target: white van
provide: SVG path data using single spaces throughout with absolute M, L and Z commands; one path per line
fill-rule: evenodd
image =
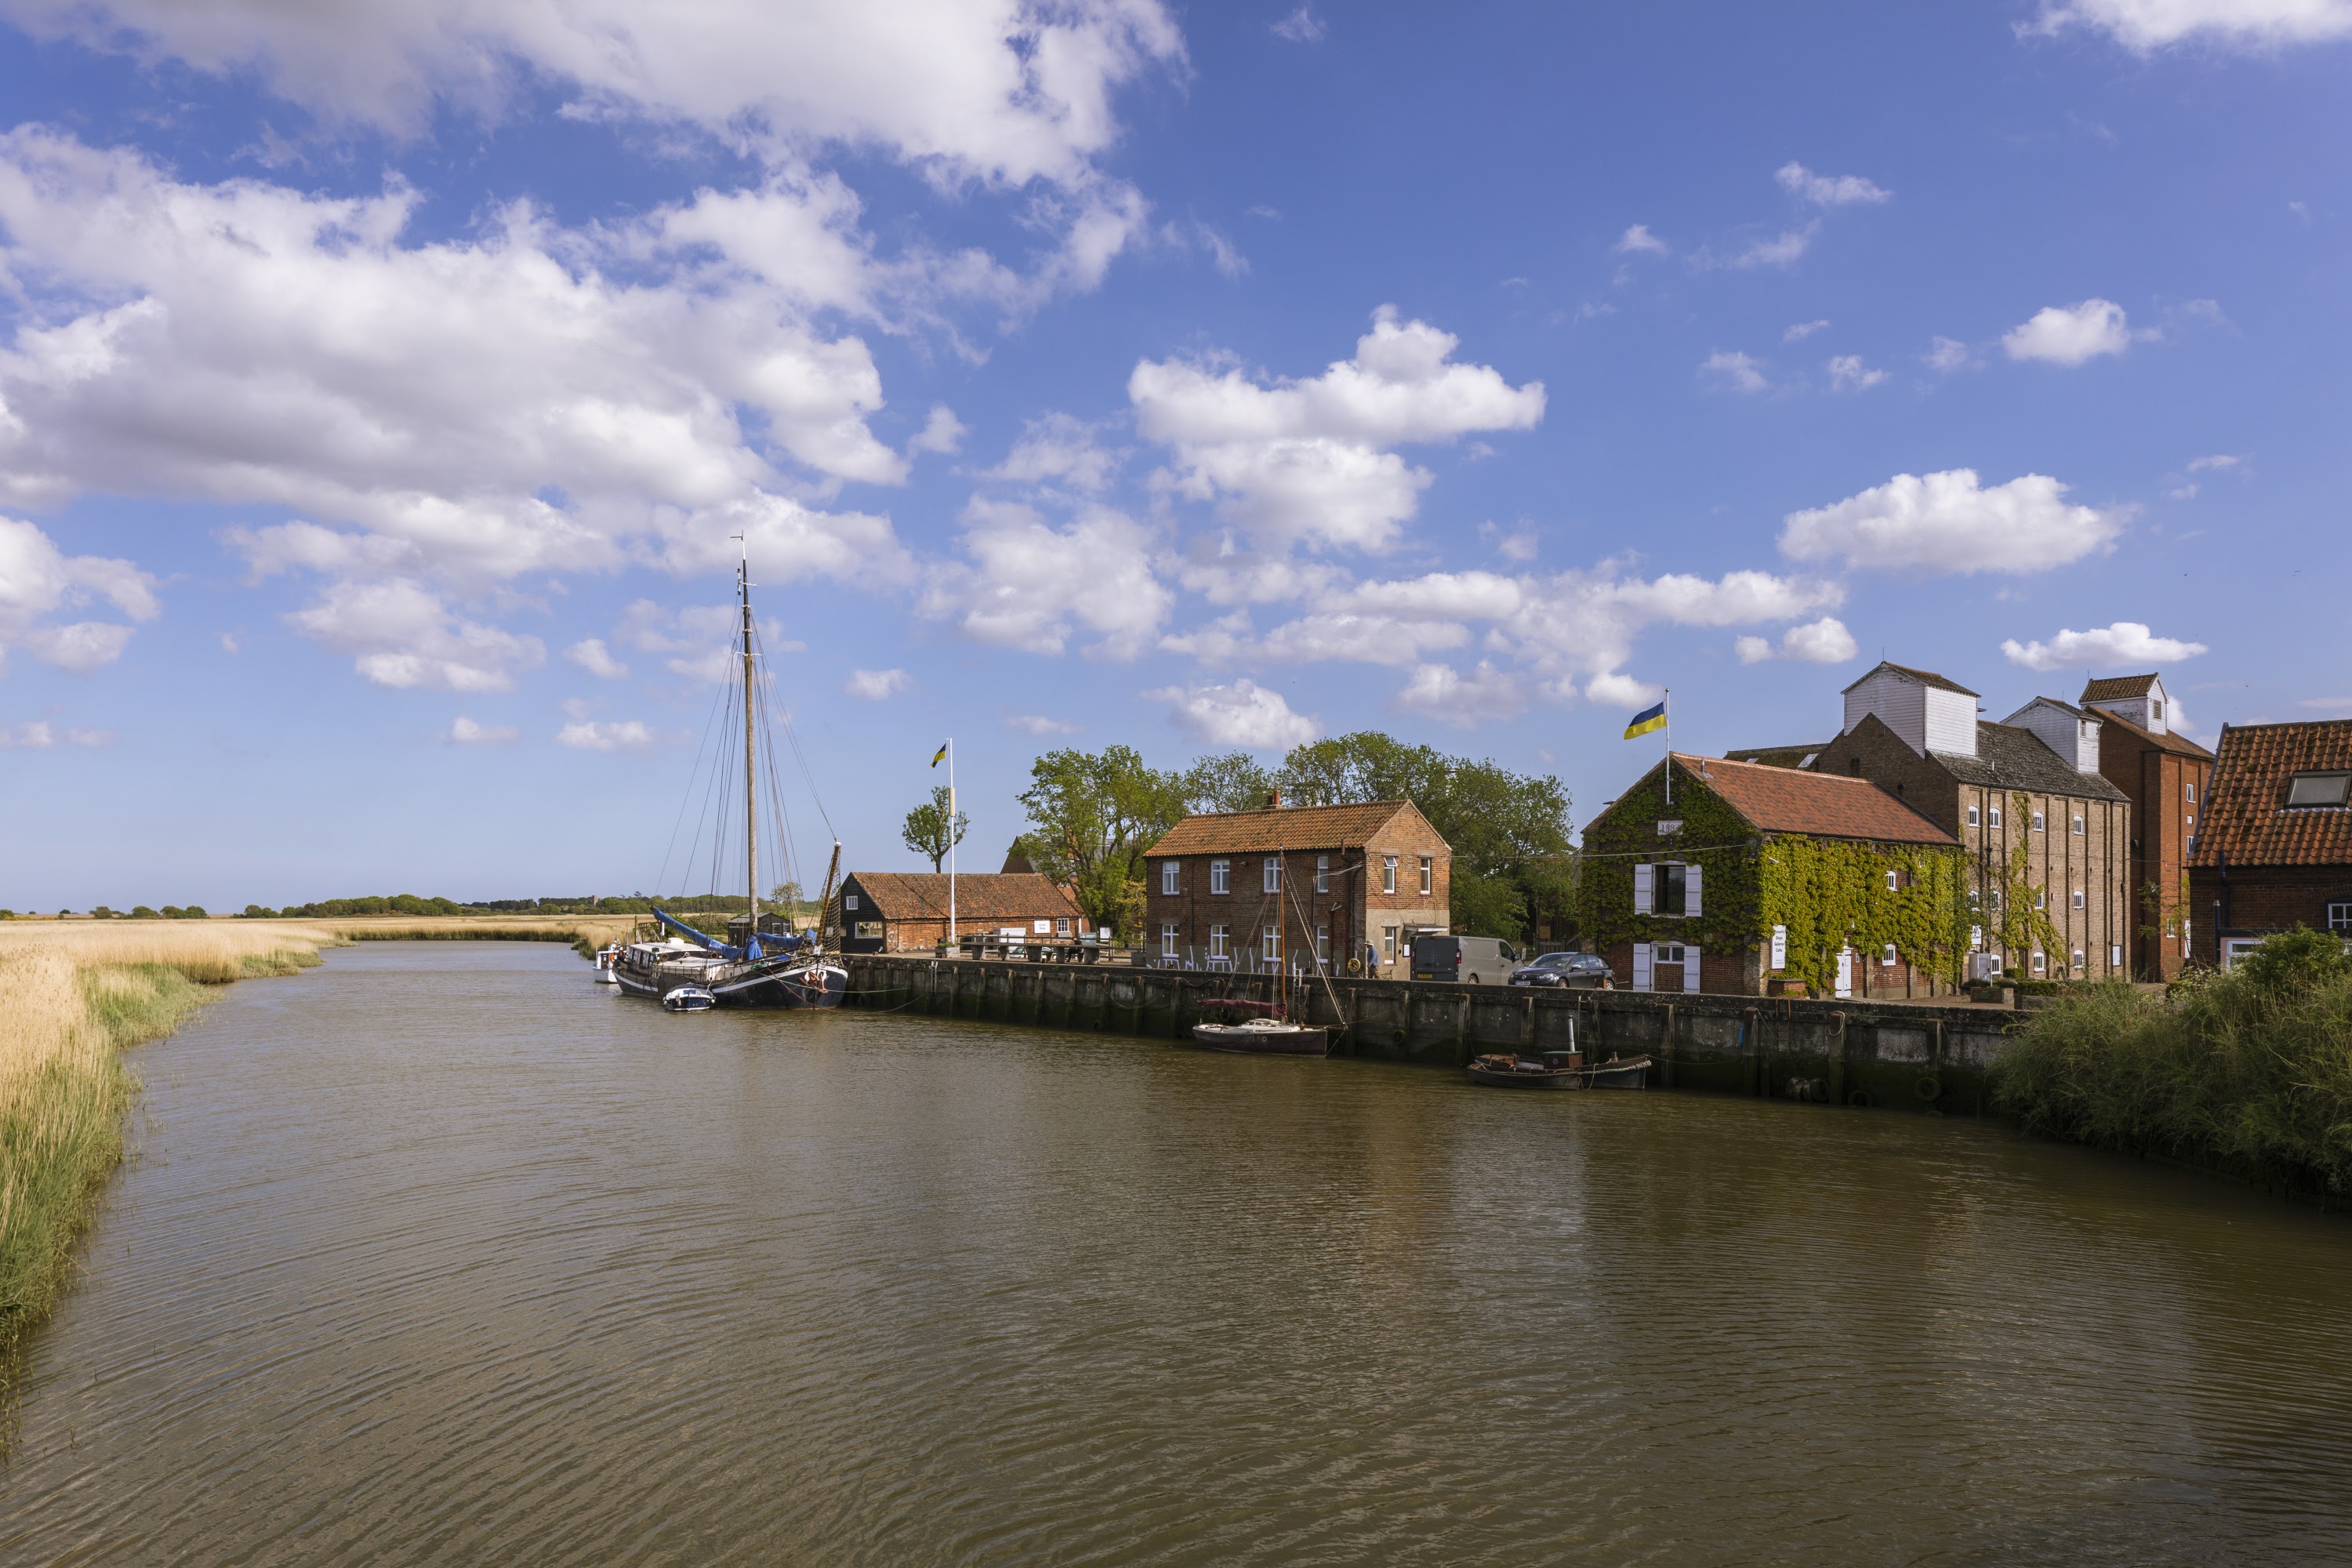
M 1425 933 L 1417 934 L 1412 942 L 1411 973 L 1412 979 L 1504 984 L 1522 960 L 1515 946 L 1499 939 Z

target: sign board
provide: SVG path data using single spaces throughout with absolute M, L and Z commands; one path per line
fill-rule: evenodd
M 1785 925 L 1775 925 L 1772 929 L 1769 968 L 1774 971 L 1785 971 L 1787 957 L 1787 932 Z

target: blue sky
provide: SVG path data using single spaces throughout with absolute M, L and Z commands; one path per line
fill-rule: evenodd
M 653 888 L 696 755 L 738 533 L 748 532 L 787 701 L 852 866 L 906 867 L 896 827 L 951 732 L 979 868 L 1022 827 L 1015 795 L 1042 747 L 1129 742 L 1159 763 L 1371 726 L 1564 779 L 1582 820 L 1654 755 L 1617 737 L 1630 710 L 1673 689 L 1677 746 L 1703 752 L 1829 735 L 1841 688 L 1883 654 L 1974 686 L 1993 718 L 2096 674 L 2162 668 L 2190 725 L 2352 714 L 2346 640 L 2349 0 L 2082 0 L 1931 7 L 1163 5 L 1142 0 L 803 6 L 467 0 L 308 7 L 0 0 L 0 905 L 283 902 L 372 890 L 515 897 Z M 822 824 L 799 806 L 800 855 L 822 860 Z

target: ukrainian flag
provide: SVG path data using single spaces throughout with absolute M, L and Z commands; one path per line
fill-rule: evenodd
M 949 746 L 944 742 L 931 760 L 930 766 L 935 768 L 947 758 L 949 752 Z
M 1630 740 L 1664 727 L 1667 721 L 1665 702 L 1662 702 L 1634 716 L 1624 731 L 1624 738 Z

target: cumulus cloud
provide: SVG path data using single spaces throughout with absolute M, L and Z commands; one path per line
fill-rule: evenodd
M 1334 363 L 1318 377 L 1265 382 L 1221 359 L 1138 363 L 1128 389 L 1142 434 L 1174 449 L 1175 464 L 1160 478 L 1163 488 L 1186 499 L 1216 502 L 1222 513 L 1267 547 L 1341 546 L 1378 552 L 1391 548 L 1433 476 L 1391 451 L 1395 446 L 1447 442 L 1474 432 L 1532 428 L 1541 416 L 1546 396 L 1540 382 L 1513 387 L 1494 368 L 1452 362 L 1457 338 L 1383 306 L 1351 359 Z
M 1294 712 L 1281 694 L 1243 678 L 1229 685 L 1164 688 L 1141 693 L 1143 700 L 1165 703 L 1177 728 L 1198 744 L 1254 749 L 1287 749 L 1316 739 L 1323 731 L 1315 720 Z
M 1769 390 L 1772 384 L 1763 372 L 1759 362 L 1743 352 L 1717 351 L 1700 364 L 1699 374 L 1711 378 L 1717 388 L 1747 394 L 1756 394 Z
M 2031 474 L 1986 489 L 1971 468 L 1918 476 L 1905 474 L 1832 505 L 1787 514 L 1779 546 L 1793 561 L 1815 562 L 1842 558 L 1848 567 L 1927 574 L 2039 572 L 2072 563 L 2109 546 L 2123 530 L 2125 512 L 2064 503 L 2067 486 L 2048 476 Z
M 1326 24 L 1313 14 L 1309 6 L 1302 5 L 1270 26 L 1270 30 L 1278 37 L 1293 42 L 1308 43 L 1320 41 L 1327 34 Z
M 1855 641 L 1843 621 L 1826 616 L 1816 621 L 1790 627 L 1783 635 L 1778 647 L 1766 637 L 1746 635 L 1735 640 L 1735 651 L 1741 663 L 1750 664 L 1776 658 L 1804 662 L 1836 663 L 1852 659 L 1857 651 Z
M 563 658 L 601 679 L 625 679 L 629 673 L 628 668 L 612 655 L 602 638 L 586 638 L 565 648 Z
M 1040 715 L 1013 715 L 1005 717 L 1004 721 L 1007 727 L 1020 732 L 1038 737 L 1079 733 L 1081 725 Z
M 1423 716 L 1468 729 L 1484 721 L 1511 719 L 1524 710 L 1528 700 L 1520 679 L 1515 673 L 1498 668 L 1491 661 L 1481 660 L 1466 677 L 1449 665 L 1434 663 L 1417 666 L 1404 686 L 1391 698 L 1391 706 L 1397 711 Z
M 1832 322 L 1824 318 L 1793 324 L 1783 332 L 1783 342 L 1798 342 L 1831 326 Z
M 1070 0 L 1046 8 L 1019 0 L 871 0 L 857 5 L 787 5 L 726 0 L 681 8 L 632 0 L 583 0 L 552 8 L 526 0 L 408 0 L 398 5 L 284 6 L 270 0 L 220 0 L 195 9 L 166 0 L 11 0 L 13 17 L 36 32 L 151 58 L 166 55 L 209 72 L 256 71 L 272 90 L 334 122 L 362 121 L 401 132 L 421 132 L 436 102 L 493 115 L 524 76 L 539 75 L 566 89 L 579 112 L 688 125 L 773 150 L 823 141 L 879 147 L 946 180 L 1080 180 L 1118 132 L 1112 100 L 1118 88 L 1150 71 L 1181 68 L 1184 47 L 1173 19 L 1155 0 Z
M 1729 253 L 1712 253 L 1706 259 L 1706 264 L 1736 269 L 1751 269 L 1767 267 L 1788 268 L 1805 256 L 1819 231 L 1818 222 L 1775 235 L 1758 238 Z
M 152 577 L 127 561 L 96 556 L 67 556 L 37 525 L 0 516 L 0 662 L 11 647 L 20 647 L 45 661 L 78 673 L 87 673 L 118 659 L 133 634 L 132 626 L 93 621 L 60 622 L 55 616 L 102 598 L 133 621 L 151 621 L 160 614 Z M 8 416 L 5 402 L 0 402 L 0 425 Z
M 1107 508 L 1087 506 L 1066 526 L 1055 527 L 1031 507 L 975 498 L 966 508 L 959 546 L 968 561 L 940 563 L 932 570 L 917 612 L 929 618 L 949 621 L 974 641 L 1043 654 L 1060 654 L 1073 637 L 1087 632 L 1099 638 L 1085 650 L 1099 658 L 1131 659 L 1148 647 L 1171 609 L 1174 596 L 1153 572 L 1153 534 L 1132 519 Z
M 640 721 L 577 721 L 564 725 L 556 736 L 557 743 L 570 748 L 610 752 L 643 752 L 656 747 L 659 739 Z
M 1652 233 L 1645 225 L 1636 224 L 1628 227 L 1612 248 L 1619 254 L 1667 254 L 1669 247 L 1666 243 Z
M 2046 643 L 2039 640 L 2023 644 L 2012 639 L 2004 640 L 2000 648 L 2009 661 L 2040 672 L 2073 667 L 2091 668 L 2151 665 L 2185 660 L 2210 651 L 2205 644 L 2154 636 L 2147 624 L 2119 621 L 2105 627 L 2078 632 L 2063 628 Z
M 286 622 L 330 650 L 352 656 L 356 671 L 373 684 L 393 689 L 434 689 L 465 692 L 504 690 L 511 687 L 513 671 L 542 664 L 545 651 L 541 640 L 457 617 L 436 593 L 413 580 L 397 578 L 377 583 L 343 583 L 331 585 L 315 603 L 284 616 Z
M 1933 338 L 1928 352 L 1922 357 L 1931 368 L 1947 374 L 1967 367 L 1974 362 L 1974 355 L 1968 344 L 1960 341 L 1939 335 Z
M 1868 367 L 1859 355 L 1843 355 L 1831 358 L 1826 366 L 1833 391 L 1863 390 L 1884 383 L 1889 376 L 1884 370 Z
M 2135 335 L 2128 328 L 2125 310 L 2112 301 L 2095 298 L 2065 307 L 2046 307 L 2002 337 L 2003 349 L 2011 359 L 2075 366 L 2099 356 L 2119 354 L 2127 349 Z
M 0 749 L 48 749 L 60 744 L 89 748 L 100 747 L 110 743 L 116 738 L 112 732 L 97 729 L 71 728 L 60 731 L 47 721 L 31 721 L 13 726 L 0 725 Z
M 1123 455 L 1100 445 L 1098 427 L 1057 411 L 1041 418 L 1024 422 L 1024 434 L 1001 464 L 984 473 L 982 478 L 1031 486 L 1063 487 L 1087 494 L 1097 493 L 1110 484 Z
M 1858 175 L 1826 176 L 1814 173 L 1793 160 L 1777 170 L 1775 177 L 1784 189 L 1800 199 L 1822 206 L 1884 204 L 1894 194 Z
M 2191 472 L 2225 470 L 2239 468 L 2243 460 L 2239 455 L 2217 454 L 2197 458 L 2187 464 L 2188 470 Z
M 2075 26 L 2106 33 L 2127 47 L 2142 54 L 2190 40 L 2244 47 L 2266 47 L 2329 41 L 2352 36 L 2352 4 L 2345 0 L 2063 0 L 2046 5 L 2031 31 L 2052 33 Z
M 446 738 L 453 743 L 463 745 L 497 745 L 511 743 L 519 738 L 520 731 L 515 727 L 485 725 L 470 718 L 460 715 L 454 720 Z
M 912 679 L 904 669 L 868 670 L 860 668 L 853 670 L 844 689 L 848 695 L 869 700 L 883 700 L 908 689 Z
M 1585 694 L 1590 700 L 1599 704 L 1631 710 L 1643 708 L 1655 703 L 1664 694 L 1663 687 L 1613 670 L 1595 677 L 1586 686 Z
M 673 674 L 718 685 L 734 679 L 740 668 L 740 612 L 734 605 L 665 606 L 649 600 L 638 600 L 627 605 L 614 632 L 616 639 L 637 651 L 665 657 L 665 668 Z M 769 654 L 803 651 L 805 643 L 785 637 L 776 622 L 760 623 L 758 646 Z

